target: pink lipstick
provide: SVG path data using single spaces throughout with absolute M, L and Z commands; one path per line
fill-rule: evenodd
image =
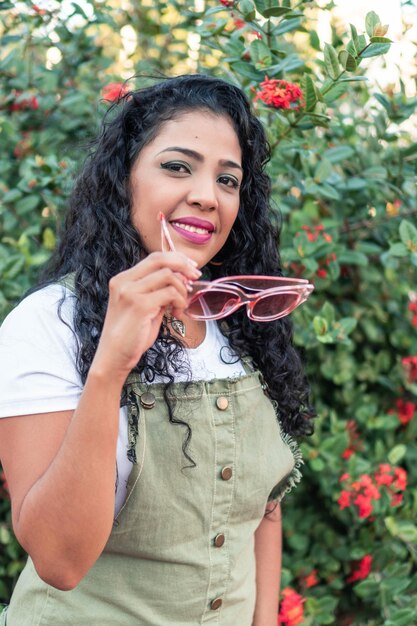
M 170 221 L 170 226 L 179 234 L 190 242 L 198 244 L 203 244 L 209 241 L 215 229 L 214 225 L 211 222 L 197 218 L 193 216 L 186 216 Z

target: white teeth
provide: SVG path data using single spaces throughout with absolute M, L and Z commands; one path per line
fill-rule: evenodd
M 172 224 L 180 228 L 188 231 L 200 234 L 207 234 L 211 232 L 206 229 L 189 225 L 189 224 L 182 223 L 172 222 Z

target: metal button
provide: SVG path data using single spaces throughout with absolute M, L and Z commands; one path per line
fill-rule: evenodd
M 211 610 L 216 610 L 220 608 L 222 604 L 222 600 L 221 598 L 217 598 L 213 600 L 210 605 Z
M 217 547 L 221 547 L 224 545 L 225 539 L 225 535 L 222 533 L 218 533 L 220 534 L 217 534 L 214 540 L 214 545 Z
M 229 402 L 227 398 L 223 396 L 219 396 L 216 401 L 216 404 L 219 410 L 225 410 L 228 408 Z
M 231 479 L 230 478 L 232 477 L 233 473 L 232 467 L 226 466 L 221 470 L 221 475 L 222 479 L 226 481 Z
M 144 392 L 140 397 L 140 402 L 142 406 L 146 409 L 151 409 L 154 407 L 155 403 L 155 397 L 152 393 L 148 392 Z

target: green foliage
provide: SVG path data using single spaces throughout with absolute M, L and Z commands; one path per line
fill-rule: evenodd
M 4 317 L 35 279 L 39 268 L 55 245 L 55 235 L 76 168 L 106 106 L 100 97 L 104 86 L 138 74 L 128 85 L 150 84 L 147 75 L 203 71 L 227 78 L 245 89 L 268 133 L 273 156 L 268 166 L 273 185 L 273 199 L 283 218 L 282 255 L 285 274 L 309 278 L 316 286 L 310 300 L 294 313 L 296 343 L 305 355 L 318 416 L 315 434 L 301 443 L 305 459 L 303 483 L 284 503 L 284 541 L 283 586 L 291 586 L 305 597 L 305 625 L 409 626 L 417 615 L 416 550 L 417 417 L 415 411 L 417 388 L 417 296 L 415 290 L 417 260 L 416 185 L 417 144 L 406 129 L 417 104 L 416 97 L 407 96 L 404 86 L 373 94 L 367 86 L 366 71 L 373 58 L 385 53 L 392 44 L 376 13 L 368 13 L 365 22 L 323 43 L 314 28 L 315 18 L 332 7 L 318 9 L 314 1 L 243 0 L 225 5 L 210 0 L 203 11 L 184 1 L 119 3 L 91 1 L 65 9 L 59 4 L 43 12 L 27 1 L 19 12 L 12 3 L 1 2 L 0 168 L 2 172 L 0 220 L 0 318 Z M 4 493 L 0 503 L 0 600 L 6 601 L 24 556 L 12 536 L 8 501 Z M 287 81 L 302 88 L 303 98 L 290 98 L 287 90 L 277 107 L 264 102 L 267 81 Z M 385 483 L 376 481 L 381 464 L 391 468 Z M 359 494 L 372 510 L 367 514 L 354 500 Z M 408 474 L 408 487 L 401 487 L 401 469 Z M 349 504 L 343 508 L 340 498 L 343 491 Z M 360 484 L 369 479 L 368 492 Z M 313 571 L 318 582 L 308 581 Z

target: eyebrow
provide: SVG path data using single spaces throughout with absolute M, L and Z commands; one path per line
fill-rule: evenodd
M 199 153 L 195 151 L 190 149 L 177 146 L 173 146 L 162 150 L 159 154 L 166 152 L 170 152 L 173 151 L 182 153 L 187 156 L 191 157 L 200 162 L 204 162 L 204 157 Z M 237 163 L 233 161 L 225 159 L 227 160 L 219 160 L 220 165 L 227 167 L 238 169 L 241 171 L 243 171 L 242 167 Z

